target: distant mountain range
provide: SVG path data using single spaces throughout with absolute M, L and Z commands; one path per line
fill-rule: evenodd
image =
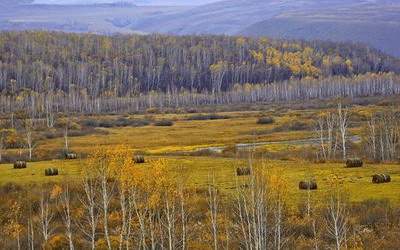
M 103 5 L 98 3 L 107 1 L 92 0 L 78 1 L 87 5 L 38 5 L 29 0 L 2 0 L 3 5 L 8 7 L 0 9 L 0 29 L 7 30 L 39 29 L 56 30 L 71 32 L 93 32 L 106 34 L 117 33 L 149 33 L 154 32 L 183 35 L 188 34 L 217 34 L 259 36 L 269 36 L 281 38 L 306 39 L 316 39 L 338 41 L 350 41 L 364 43 L 396 56 L 400 56 L 400 48 L 398 44 L 400 40 L 400 1 L 396 0 L 231 0 L 227 1 L 203 0 L 192 1 L 174 0 L 133 0 L 127 2 L 135 5 L 125 5 L 120 2 Z M 50 3 L 57 0 L 36 0 L 36 3 Z M 65 0 L 57 3 L 73 2 Z M 190 2 L 189 6 L 185 6 L 185 2 Z M 94 1 L 99 4 L 90 5 Z

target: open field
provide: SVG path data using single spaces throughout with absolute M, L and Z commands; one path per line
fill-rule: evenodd
M 254 165 L 283 176 L 288 183 L 288 192 L 294 204 L 303 197 L 304 193 L 298 190 L 298 181 L 312 177 L 317 180 L 319 188 L 315 193 L 318 200 L 322 200 L 329 185 L 329 181 L 333 175 L 337 176 L 353 202 L 368 199 L 387 199 L 400 204 L 400 165 L 369 164 L 359 169 L 345 169 L 342 163 L 332 163 L 318 164 L 304 159 L 304 155 L 313 156 L 314 144 L 317 135 L 314 130 L 316 120 L 321 113 L 328 111 L 324 109 L 290 110 L 276 110 L 271 108 L 261 111 L 220 112 L 215 114 L 224 119 L 206 120 L 196 120 L 190 119 L 200 114 L 152 114 L 123 116 L 127 119 L 146 119 L 154 121 L 169 120 L 174 122 L 173 126 L 160 127 L 152 124 L 140 127 L 123 127 L 95 128 L 103 133 L 86 134 L 81 136 L 71 136 L 69 140 L 70 148 L 84 158 L 81 160 L 52 160 L 32 162 L 27 169 L 14 170 L 11 164 L 0 164 L 0 185 L 12 182 L 20 184 L 35 184 L 70 181 L 79 179 L 82 167 L 86 164 L 84 157 L 95 147 L 112 147 L 125 144 L 134 152 L 141 152 L 149 159 L 167 158 L 169 166 L 181 176 L 186 176 L 188 184 L 197 188 L 205 188 L 211 175 L 215 175 L 217 186 L 227 194 L 234 192 L 237 181 L 246 181 L 246 177 L 236 177 L 236 168 L 248 165 L 248 155 L 253 143 L 259 156 Z M 350 137 L 361 138 L 362 124 L 373 112 L 387 109 L 386 106 L 352 106 L 351 111 Z M 64 140 L 63 136 L 50 139 L 41 139 L 34 151 L 38 155 L 49 155 L 56 149 L 62 150 Z M 371 174 L 386 173 L 392 175 L 392 183 L 379 185 L 371 185 Z M 60 171 L 60 175 L 55 177 L 44 177 L 44 168 L 57 167 Z M 114 120 L 122 116 L 107 115 L 99 117 L 79 118 L 73 117 L 72 121 L 77 123 L 81 119 L 105 119 Z M 270 124 L 257 124 L 260 117 L 271 117 L 274 121 Z M 359 142 L 355 139 L 353 147 L 360 147 Z M 291 124 L 300 124 L 298 128 Z M 147 163 L 137 167 L 146 167 Z
M 351 201 L 357 202 L 369 199 L 388 199 L 396 204 L 400 204 L 400 165 L 386 165 L 382 164 L 378 165 L 367 164 L 365 167 L 353 169 L 344 168 L 342 163 L 316 164 L 308 162 L 290 161 L 273 161 L 256 162 L 254 165 L 265 169 L 271 173 L 281 175 L 287 182 L 287 187 L 288 197 L 291 197 L 290 203 L 297 204 L 298 201 L 306 196 L 306 192 L 298 190 L 298 182 L 309 177 L 315 178 L 318 184 L 318 190 L 313 192 L 317 201 L 323 201 L 327 191 L 329 190 L 330 180 L 332 176 L 336 176 L 342 184 L 348 194 Z M 168 164 L 178 176 L 185 178 L 188 185 L 197 188 L 205 188 L 209 182 L 212 175 L 214 175 L 218 188 L 226 194 L 233 194 L 235 191 L 236 183 L 246 183 L 247 177 L 236 177 L 236 168 L 244 165 L 246 161 L 240 160 L 215 157 L 166 157 Z M 20 184 L 36 184 L 80 180 L 81 168 L 85 162 L 84 160 L 62 161 L 47 161 L 30 163 L 27 169 L 14 170 L 11 164 L 4 164 L 0 166 L 0 185 L 12 182 Z M 371 183 L 371 176 L 377 173 L 386 173 L 391 175 L 392 179 L 392 183 L 376 185 Z M 44 176 L 44 168 L 56 167 L 60 170 L 60 175 L 55 177 L 48 177 Z M 148 166 L 148 163 L 135 166 L 140 168 Z M 156 159 L 156 156 L 149 159 Z
M 304 110 L 272 110 L 258 111 L 223 112 L 215 114 L 227 119 L 203 120 L 191 120 L 189 118 L 200 114 L 166 114 L 134 115 L 124 116 L 128 119 L 148 120 L 157 121 L 166 119 L 174 122 L 173 126 L 162 127 L 151 125 L 139 127 L 128 127 L 96 128 L 99 133 L 91 133 L 81 136 L 71 136 L 69 140 L 72 151 L 83 154 L 89 153 L 94 146 L 106 146 L 127 145 L 134 151 L 141 152 L 147 154 L 164 155 L 174 153 L 190 152 L 211 147 L 232 146 L 245 143 L 280 143 L 276 145 L 264 145 L 264 151 L 283 151 L 289 148 L 293 148 L 292 141 L 315 138 L 316 120 L 321 113 L 327 109 L 319 110 L 314 109 Z M 360 134 L 360 122 L 366 120 L 374 112 L 385 108 L 378 106 L 354 106 L 351 111 L 353 116 L 350 131 L 352 135 Z M 37 142 L 36 153 L 40 156 L 54 154 L 55 150 L 63 148 L 65 138 L 61 137 L 50 139 L 43 139 Z M 271 117 L 275 121 L 271 124 L 257 124 L 257 120 L 262 117 Z M 97 116 L 86 118 L 88 119 L 102 119 L 115 120 L 123 116 Z M 77 122 L 83 118 L 72 118 Z

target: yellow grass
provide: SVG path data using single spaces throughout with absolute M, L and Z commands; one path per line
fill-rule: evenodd
M 317 164 L 299 161 L 281 161 L 275 160 L 273 161 L 258 162 L 254 165 L 270 172 L 277 173 L 287 180 L 288 196 L 291 202 L 295 202 L 305 198 L 307 192 L 298 190 L 298 182 L 310 178 L 315 178 L 318 184 L 318 190 L 313 192 L 313 196 L 317 201 L 322 201 L 326 194 L 330 189 L 330 180 L 332 176 L 336 175 L 349 195 L 352 201 L 360 201 L 368 199 L 380 199 L 385 198 L 390 200 L 395 203 L 400 203 L 400 165 L 373 165 L 367 164 L 365 167 L 352 169 L 346 168 L 340 163 Z M 248 166 L 247 161 L 227 158 L 199 157 L 181 157 L 166 157 L 169 166 L 173 171 L 186 180 L 187 185 L 202 188 L 206 187 L 213 176 L 215 176 L 216 183 L 219 189 L 226 194 L 233 194 L 235 191 L 236 183 L 246 182 L 248 177 L 236 177 L 236 168 L 242 166 Z M 78 180 L 81 176 L 81 169 L 85 161 L 75 160 L 71 161 L 48 161 L 29 163 L 27 169 L 14 170 L 10 164 L 0 165 L 0 185 L 10 182 L 14 182 L 19 184 L 36 183 L 62 182 L 70 180 Z M 392 178 L 392 182 L 387 184 L 371 184 L 371 176 L 376 173 L 386 173 L 390 174 Z M 60 175 L 55 177 L 48 177 L 44 176 L 44 169 L 56 166 L 59 170 Z M 136 167 L 145 168 L 148 163 L 135 166 Z M 149 159 L 156 159 L 156 156 Z

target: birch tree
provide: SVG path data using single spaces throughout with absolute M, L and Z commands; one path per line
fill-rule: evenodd
M 342 152 L 343 156 L 343 160 L 346 160 L 347 156 L 347 131 L 349 123 L 348 110 L 347 108 L 344 109 L 343 110 L 341 102 L 340 104 L 339 102 L 337 111 L 338 115 L 337 120 L 338 118 L 338 124 L 341 137 Z
M 39 217 L 41 232 L 44 244 L 46 244 L 53 234 L 54 229 L 53 224 L 54 217 L 54 213 L 51 208 L 50 200 L 49 199 L 49 195 L 48 195 L 43 192 L 42 192 L 40 201 L 39 212 Z

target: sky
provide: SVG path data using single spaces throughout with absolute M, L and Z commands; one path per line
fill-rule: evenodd
M 130 2 L 135 3 L 139 5 L 200 5 L 218 1 L 219 0 L 34 0 L 35 5 L 36 4 L 58 4 L 62 5 L 67 4 L 94 4 L 120 2 Z

